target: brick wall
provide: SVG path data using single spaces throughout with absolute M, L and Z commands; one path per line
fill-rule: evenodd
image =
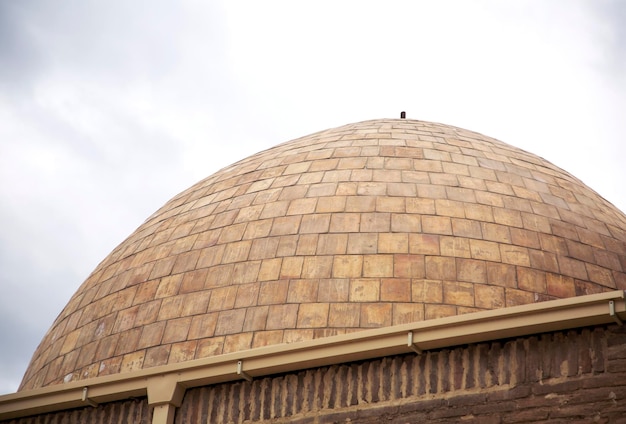
M 8 424 L 107 424 L 129 423 L 138 424 L 150 424 L 152 421 L 152 412 L 148 406 L 147 399 L 143 398 L 116 402 L 112 402 L 101 405 L 95 408 L 89 407 L 53 413 L 1 422 Z
M 349 421 L 358 423 L 471 422 L 487 423 L 566 422 L 626 423 L 626 328 L 615 325 L 552 333 L 426 352 L 422 355 L 410 354 L 320 368 L 259 379 L 188 389 L 174 421 L 178 424 L 267 422 L 328 423 Z M 87 422 L 110 423 L 130 422 L 149 423 L 151 414 L 144 399 L 113 403 L 89 408 L 10 421 L 11 424 L 70 424 Z
M 542 335 L 427 352 L 421 355 L 404 355 L 363 362 L 333 366 L 254 380 L 251 384 L 245 381 L 188 390 L 175 423 L 280 422 L 315 423 L 348 422 L 372 423 L 451 422 L 509 423 L 520 422 L 588 422 L 611 423 L 626 422 L 626 329 L 612 326 Z

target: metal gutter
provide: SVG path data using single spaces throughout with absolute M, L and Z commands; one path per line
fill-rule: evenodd
M 132 398 L 147 396 L 149 405 L 154 407 L 153 423 L 172 423 L 175 409 L 181 404 L 184 392 L 188 388 L 244 379 L 248 380 L 267 375 L 412 352 L 420 353 L 428 350 L 499 339 L 611 323 L 622 324 L 626 317 L 626 292 L 622 290 L 512 307 L 380 328 L 296 343 L 276 345 L 125 373 L 88 379 L 0 396 L 0 420 L 4 420 Z

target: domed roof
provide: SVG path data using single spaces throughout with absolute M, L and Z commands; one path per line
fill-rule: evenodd
M 411 120 L 372 120 L 319 132 L 263 151 L 223 169 L 171 199 L 113 251 L 84 282 L 50 328 L 34 354 L 20 390 L 195 359 L 267 345 L 285 343 L 475 311 L 626 288 L 626 216 L 571 175 L 539 157 L 483 135 L 450 126 Z

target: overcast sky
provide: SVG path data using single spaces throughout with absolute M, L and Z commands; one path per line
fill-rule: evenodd
M 368 119 L 397 118 L 403 109 L 411 119 L 436 121 L 480 132 L 534 153 L 569 171 L 622 210 L 626 209 L 626 1 L 362 1 L 184 1 L 0 0 L 0 255 L 0 394 L 14 392 L 38 343 L 76 289 L 101 260 L 150 215 L 174 195 L 221 168 L 258 151 L 316 131 Z

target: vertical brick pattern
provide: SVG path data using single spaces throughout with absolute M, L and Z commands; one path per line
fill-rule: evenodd
M 42 414 L 35 416 L 3 421 L 1 423 L 12 424 L 74 424 L 97 423 L 125 423 L 148 424 L 152 423 L 152 411 L 147 402 L 146 398 L 123 401 L 111 402 L 93 407 L 88 407 L 53 413 Z
M 177 195 L 154 214 L 110 254 L 84 282 L 55 321 L 34 354 L 20 389 L 29 389 L 285 342 L 291 342 L 369 328 L 553 299 L 626 288 L 626 216 L 572 176 L 539 157 L 477 133 L 445 125 L 405 120 L 377 120 L 352 124 L 303 137 L 250 156 L 218 172 Z
M 176 423 L 203 424 L 207 423 L 282 422 L 312 423 L 351 422 L 364 423 L 453 422 L 498 423 L 531 422 L 589 422 L 612 423 L 623 422 L 626 411 L 626 329 L 613 326 L 609 328 L 592 328 L 534 336 L 427 352 L 421 355 L 404 355 L 314 369 L 276 376 L 187 390 L 183 403 L 176 416 Z

